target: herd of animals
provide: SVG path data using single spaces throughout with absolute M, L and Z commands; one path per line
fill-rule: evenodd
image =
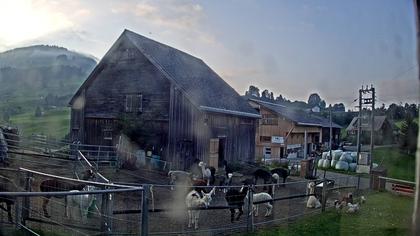
M 288 169 L 276 168 L 269 171 L 263 168 L 258 168 L 252 172 L 251 178 L 242 179 L 239 183 L 234 183 L 233 179 L 234 173 L 232 168 L 224 160 L 222 169 L 223 175 L 216 175 L 216 169 L 212 167 L 208 167 L 204 162 L 198 162 L 189 172 L 178 170 L 168 172 L 169 182 L 172 188 L 186 186 L 192 186 L 185 197 L 185 203 L 187 208 L 188 226 L 198 229 L 198 224 L 200 208 L 205 207 L 209 207 L 216 192 L 216 188 L 223 191 L 226 202 L 229 207 L 231 222 L 238 221 L 243 213 L 244 204 L 251 204 L 252 210 L 249 214 L 254 214 L 258 217 L 258 206 L 261 204 L 265 206 L 266 210 L 265 216 L 270 216 L 273 208 L 273 196 L 275 185 L 280 186 L 282 178 L 283 187 L 289 174 Z M 75 184 L 57 179 L 46 179 L 40 183 L 39 188 L 41 192 L 70 191 L 90 191 L 92 186 L 84 184 Z M 53 196 L 57 198 L 64 198 L 65 206 L 65 216 L 68 217 L 68 206 L 79 208 L 81 216 L 86 216 L 88 207 L 96 200 L 94 194 L 86 194 L 83 195 Z M 352 193 L 334 202 L 337 211 L 346 208 L 348 213 L 353 213 L 359 211 L 361 205 L 366 199 L 362 196 L 357 204 L 354 202 Z M 309 208 L 319 208 L 321 205 L 319 198 L 315 193 L 316 183 L 311 181 L 307 186 L 310 194 L 306 206 Z M 13 222 L 11 213 L 12 205 L 16 202 L 16 197 L 4 196 L 0 196 L 0 208 L 8 213 L 8 221 Z M 19 188 L 11 179 L 0 175 L 0 192 L 18 192 Z M 274 187 L 266 192 L 265 185 L 263 192 L 256 192 L 255 186 L 260 178 L 266 184 L 275 183 Z M 44 216 L 50 218 L 47 208 L 51 196 L 43 198 L 42 208 Z M 82 180 L 91 180 L 95 177 L 95 173 L 91 170 L 87 170 L 83 176 Z M 248 194 L 252 192 L 252 202 L 250 202 Z M 95 206 L 97 211 L 99 211 L 96 205 Z M 241 187 L 232 187 L 241 185 Z M 2 206 L 4 202 L 6 206 Z
M 191 172 L 181 171 L 170 171 L 168 174 L 172 189 L 176 186 L 192 186 L 185 198 L 185 203 L 188 208 L 188 228 L 193 227 L 198 230 L 198 222 L 200 210 L 199 207 L 208 207 L 212 200 L 212 196 L 215 195 L 216 186 L 222 190 L 225 194 L 225 198 L 231 214 L 231 222 L 238 221 L 243 213 L 244 205 L 248 203 L 249 199 L 248 193 L 252 192 L 251 214 L 258 216 L 258 205 L 263 204 L 266 209 L 265 217 L 270 216 L 273 208 L 273 198 L 275 186 L 280 186 L 280 179 L 282 179 L 283 187 L 290 172 L 286 169 L 282 168 L 276 168 L 269 171 L 263 168 L 259 168 L 253 171 L 251 177 L 244 179 L 238 183 L 233 183 L 232 178 L 234 174 L 225 161 L 223 164 L 224 175 L 220 176 L 216 176 L 215 168 L 211 167 L 206 167 L 205 163 L 199 162 L 197 166 L 199 171 L 191 167 Z M 335 201 L 335 207 L 340 210 L 346 207 L 348 213 L 352 213 L 357 212 L 360 208 L 360 203 L 354 203 L 351 192 L 349 195 Z M 309 196 L 306 206 L 309 208 L 321 208 L 320 197 L 315 194 L 316 182 L 310 182 L 307 187 L 309 191 Z M 260 178 L 264 183 L 264 191 L 266 188 L 267 184 L 274 184 L 270 190 L 256 193 L 255 186 Z M 360 202 L 365 201 L 365 197 L 363 195 Z M 234 187 L 233 186 L 242 185 L 240 189 Z M 219 178 L 219 182 L 215 181 Z M 210 188 L 212 189 L 206 192 Z

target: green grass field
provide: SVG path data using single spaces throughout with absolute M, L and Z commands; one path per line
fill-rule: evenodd
M 307 236 L 326 235 L 338 235 L 342 236 L 351 235 L 351 236 L 358 235 L 369 236 L 367 235 L 391 236 L 409 235 L 410 230 L 411 217 L 413 206 L 413 199 L 408 197 L 395 196 L 389 193 L 374 193 L 367 196 L 367 200 L 358 213 L 354 214 L 350 214 L 345 212 L 338 212 L 334 209 L 331 209 L 321 215 L 309 216 L 286 226 L 281 226 L 276 228 L 260 230 L 254 233 L 245 235 L 273 236 L 286 235 Z
M 406 154 L 401 152 L 398 148 L 393 148 L 388 147 L 384 148 L 378 148 L 374 149 L 374 153 L 373 155 L 374 159 L 374 163 L 378 163 L 379 165 L 383 166 L 387 169 L 388 177 L 406 180 L 411 181 L 415 181 L 415 156 Z
M 69 132 L 70 112 L 70 108 L 57 108 L 57 109 L 45 111 L 44 115 L 40 117 L 35 117 L 35 112 L 31 112 L 17 115 L 10 118 L 10 123 L 15 126 L 18 126 L 24 136 L 29 136 L 33 134 L 41 134 L 46 135 L 57 138 L 62 138 Z

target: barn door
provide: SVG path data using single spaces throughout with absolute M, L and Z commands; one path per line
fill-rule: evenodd
M 219 153 L 219 139 L 217 138 L 213 139 L 210 139 L 209 157 L 209 166 L 215 167 L 216 168 L 218 167 Z

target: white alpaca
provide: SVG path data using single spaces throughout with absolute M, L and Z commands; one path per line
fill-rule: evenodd
M 309 197 L 307 203 L 307 208 L 319 208 L 321 207 L 321 203 L 320 202 L 316 197 L 312 195 L 312 196 Z M 315 192 L 315 184 L 314 182 L 310 182 L 308 185 L 309 190 L 310 190 L 309 194 L 314 194 Z
M 203 179 L 207 180 L 207 186 L 211 185 L 210 184 L 210 180 L 212 176 L 211 174 L 211 170 L 208 168 L 206 168 L 206 164 L 203 162 L 199 162 L 199 167 L 200 167 L 202 171 Z
M 193 190 L 188 193 L 185 199 L 186 204 L 187 208 L 203 207 L 207 207 L 209 206 L 211 201 L 212 201 L 212 197 L 215 193 L 215 188 L 214 188 L 208 193 L 204 193 L 202 190 L 201 194 L 204 196 L 202 198 L 199 193 L 197 191 Z M 198 229 L 199 211 L 199 210 L 188 209 L 188 228 L 190 228 L 193 224 L 195 229 Z
M 260 193 L 254 193 L 253 195 L 252 212 L 248 213 L 251 215 L 253 212 L 254 214 L 254 216 L 258 216 L 259 210 L 259 204 L 255 204 L 253 204 L 261 201 L 265 201 L 272 200 L 272 198 L 268 193 L 262 192 Z M 271 202 L 267 202 L 263 203 L 259 203 L 261 204 L 264 204 L 266 208 L 266 212 L 265 217 L 266 217 L 271 215 L 273 206 L 269 203 Z M 248 199 L 248 195 L 247 194 L 246 199 Z M 248 202 L 248 200 L 245 201 Z
M 280 181 L 280 177 L 277 173 L 273 173 L 275 174 L 272 174 L 272 178 L 275 180 L 276 184 L 277 185 L 273 185 L 272 188 L 272 193 L 274 197 L 275 191 L 275 187 L 278 186 L 279 186 Z
M 97 197 L 93 194 L 84 194 L 82 195 L 70 195 L 66 196 L 68 204 L 67 208 L 66 209 L 66 214 L 68 211 L 68 207 L 72 207 L 70 209 L 69 215 L 70 219 L 74 219 L 73 209 L 78 209 L 80 217 L 84 222 L 87 218 L 89 207 L 93 204 L 98 214 L 100 214 L 100 212 L 95 202 Z M 92 186 L 87 186 L 82 190 L 85 191 L 90 191 L 94 189 L 94 187 Z M 72 190 L 69 192 L 79 192 L 79 190 Z

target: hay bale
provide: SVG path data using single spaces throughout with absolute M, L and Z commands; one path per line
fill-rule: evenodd
M 353 161 L 353 157 L 352 159 L 351 153 L 347 152 L 343 152 L 340 158 L 339 157 L 339 161 L 347 161 L 345 162 L 352 163 Z
M 331 164 L 331 161 L 329 160 L 324 160 L 323 164 L 323 168 L 329 168 Z
M 323 164 L 325 160 L 324 159 L 320 159 L 318 162 L 318 168 L 322 168 L 323 166 Z
M 332 153 L 332 159 L 335 160 L 339 160 L 339 159 L 341 156 L 343 152 L 342 150 L 333 150 Z
M 356 171 L 357 165 L 356 163 L 350 163 L 349 166 L 349 171 L 354 172 Z
M 349 167 L 349 164 L 345 161 L 338 161 L 335 166 L 335 169 L 340 170 L 342 170 L 347 171 Z

